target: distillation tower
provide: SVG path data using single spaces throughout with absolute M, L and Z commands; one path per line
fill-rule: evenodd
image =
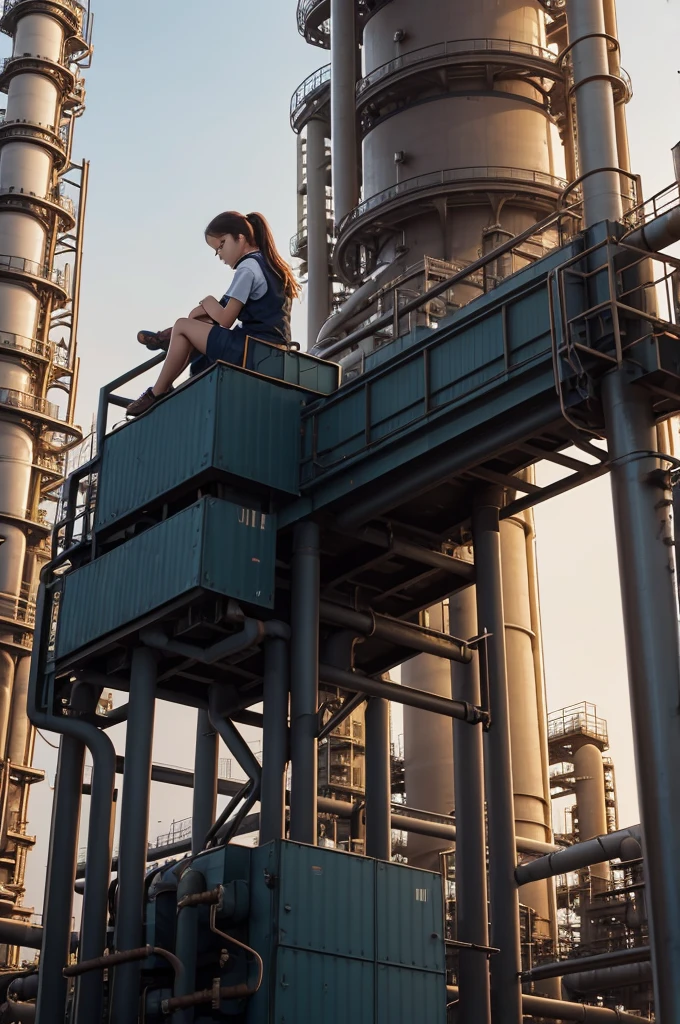
M 403 0 L 353 4 L 323 0 L 299 0 L 298 26 L 310 44 L 331 49 L 331 61 L 302 83 L 291 103 L 291 123 L 298 136 L 298 232 L 290 247 L 307 281 L 308 338 L 311 350 L 340 359 L 348 376 L 360 371 L 365 355 L 397 334 L 392 327 L 353 344 L 352 331 L 393 305 L 409 300 L 529 228 L 563 203 L 577 172 L 572 83 L 563 3 L 423 3 L 416 6 Z M 517 833 L 542 842 L 551 842 L 546 722 L 532 511 L 505 520 L 501 525 Z M 451 725 L 435 716 L 407 707 L 404 713 L 406 792 L 410 804 L 448 816 L 454 809 Z M 553 231 L 528 239 L 417 314 L 414 325 L 429 329 L 430 315 L 443 316 L 542 255 L 557 240 Z M 607 31 L 612 38 L 610 69 L 615 85 L 620 166 L 628 169 L 625 103 L 631 93 L 619 65 L 614 0 L 606 3 Z M 477 633 L 472 587 L 450 607 L 431 608 L 422 621 L 465 637 Z M 449 665 L 425 654 L 402 666 L 402 680 L 444 696 L 451 693 Z M 537 940 L 549 949 L 555 938 L 555 906 L 550 882 L 527 887 L 521 897 L 537 913 Z M 446 842 L 411 834 L 408 862 L 435 870 Z M 405 316 L 399 330 L 407 335 L 413 323 Z
M 73 417 L 77 376 L 76 337 L 83 220 L 88 166 L 73 164 L 71 155 L 73 124 L 83 109 L 85 93 L 81 71 L 90 57 L 90 20 L 86 8 L 73 0 L 5 0 L 0 20 L 0 30 L 12 39 L 12 52 L 0 66 L 0 89 L 8 95 L 0 126 L 0 758 L 2 765 L 2 822 L 0 828 L 0 913 L 19 917 L 32 911 L 21 907 L 26 856 L 35 840 L 27 832 L 28 787 L 43 774 L 31 767 L 34 735 L 25 712 L 38 572 L 49 556 L 49 497 L 64 475 L 66 453 L 79 436 Z

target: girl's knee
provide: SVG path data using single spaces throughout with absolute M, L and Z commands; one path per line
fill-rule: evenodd
M 188 318 L 179 318 L 175 323 L 174 328 L 182 332 L 192 321 Z

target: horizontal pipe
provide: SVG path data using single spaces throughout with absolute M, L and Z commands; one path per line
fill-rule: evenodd
M 612 1009 L 597 1007 L 527 994 L 522 994 L 522 1006 L 523 1014 L 557 1020 L 587 1024 L 650 1024 L 649 1020 L 635 1015 Z M 458 999 L 459 991 L 457 986 L 447 986 L 447 1002 Z
M 641 831 L 639 825 L 576 844 L 517 867 L 515 873 L 516 882 L 521 885 L 567 873 L 615 859 L 632 860 L 641 857 Z
M 383 697 L 391 701 L 464 721 L 470 724 L 477 724 L 488 720 L 488 713 L 466 702 L 448 699 L 428 692 L 379 680 L 354 672 L 349 672 L 326 665 L 319 665 L 319 678 L 323 682 L 355 692 L 366 694 L 370 696 Z
M 117 965 L 140 961 L 155 955 L 164 958 L 172 968 L 176 981 L 183 976 L 183 965 L 177 956 L 163 948 L 150 945 L 134 949 L 115 952 L 65 967 L 62 972 L 65 978 L 76 977 L 92 971 Z
M 651 950 L 649 946 L 628 948 L 587 957 L 580 957 L 539 965 L 523 973 L 522 977 L 524 982 L 532 982 L 555 977 L 561 977 L 594 969 L 598 969 L 625 964 L 635 964 L 651 960 Z
M 576 973 L 563 979 L 563 987 L 568 996 L 579 997 L 593 993 L 598 993 L 630 986 L 647 985 L 651 983 L 653 979 L 652 965 L 650 961 L 639 963 L 627 964 Z
M 651 220 L 622 238 L 623 243 L 654 253 L 662 251 L 680 240 L 680 206 L 676 206 L 670 210 Z
M 153 764 L 151 778 L 153 782 L 193 789 L 194 783 L 194 773 L 188 770 L 157 764 Z M 232 796 L 243 786 L 243 780 L 218 779 L 218 794 Z M 119 754 L 116 758 L 116 774 L 120 775 L 124 774 L 125 758 Z
M 26 924 L 15 920 L 0 918 L 0 944 L 19 946 L 38 950 L 42 947 L 43 930 L 41 926 Z
M 360 530 L 354 534 L 356 539 L 385 549 L 397 555 L 424 565 L 445 571 L 473 582 L 475 577 L 475 568 L 472 562 L 434 550 L 425 548 L 420 545 L 394 537 L 387 533 L 374 528 L 367 527 Z
M 413 625 L 372 612 L 363 612 L 322 599 L 320 606 L 320 616 L 322 620 L 348 629 L 352 629 L 366 636 L 372 636 L 405 646 L 415 651 L 466 664 L 472 660 L 472 652 L 465 642 L 442 633 Z

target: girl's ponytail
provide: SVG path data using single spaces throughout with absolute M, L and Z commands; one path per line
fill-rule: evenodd
M 255 212 L 246 215 L 246 221 L 251 227 L 255 243 L 262 252 L 267 262 L 272 269 L 281 279 L 284 285 L 284 293 L 288 299 L 292 299 L 298 296 L 301 290 L 299 285 L 295 278 L 291 267 L 278 252 L 270 226 L 262 214 Z

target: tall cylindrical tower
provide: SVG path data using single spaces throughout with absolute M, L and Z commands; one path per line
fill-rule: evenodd
M 65 451 L 80 436 L 72 421 L 77 364 L 75 344 L 81 245 L 87 165 L 75 166 L 71 160 L 72 125 L 83 109 L 84 85 L 80 72 L 90 56 L 90 17 L 76 0 L 4 0 L 0 29 L 13 39 L 12 54 L 0 66 L 0 87 L 7 95 L 7 108 L 0 124 L 0 747 L 6 808 L 0 831 L 0 912 L 20 915 L 26 853 L 34 841 L 26 832 L 28 787 L 42 775 L 31 768 L 33 736 L 25 711 L 35 587 L 40 566 L 47 558 L 48 510 L 45 503 L 63 474 Z

